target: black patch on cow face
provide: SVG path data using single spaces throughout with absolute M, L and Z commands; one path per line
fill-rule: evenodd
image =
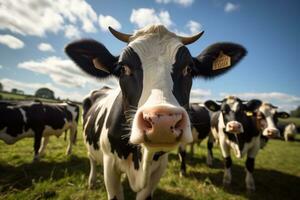
M 194 65 L 193 60 L 188 49 L 184 46 L 183 46 L 178 49 L 176 56 L 176 60 L 173 66 L 172 78 L 173 82 L 173 93 L 179 104 L 187 109 L 188 109 L 189 104 L 190 92 L 192 85 L 192 73 L 191 75 Z
M 143 85 L 143 73 L 142 64 L 138 55 L 131 47 L 126 47 L 120 57 L 118 66 L 119 70 L 119 83 L 121 88 L 123 99 L 123 105 L 126 111 L 130 108 L 136 108 L 137 106 L 142 93 Z
M 238 103 L 235 111 L 233 110 L 231 110 L 230 106 L 225 102 L 222 103 L 221 107 L 221 111 L 222 113 L 225 126 L 226 126 L 228 122 L 232 121 L 236 121 L 240 122 L 243 121 L 243 120 L 245 116 L 245 111 L 243 103 L 239 100 L 237 100 Z
M 197 104 L 190 104 L 189 115 L 192 127 L 196 129 L 199 134 L 198 137 L 198 139 L 202 139 L 201 140 L 207 137 L 210 131 L 211 124 L 210 122 L 210 118 L 208 110 L 204 107 Z
M 129 144 L 130 131 L 128 128 L 128 124 L 125 117 L 123 105 L 122 107 L 122 100 L 123 98 L 121 93 L 120 93 L 114 102 L 110 112 L 106 123 L 106 127 L 108 130 L 108 137 L 111 147 L 111 152 L 113 153 L 117 153 L 118 157 L 120 158 L 127 159 L 127 158 L 131 153 L 132 155 L 132 159 L 134 163 L 134 167 L 135 169 L 139 169 L 139 162 L 141 161 L 142 155 L 140 146 L 136 145 Z

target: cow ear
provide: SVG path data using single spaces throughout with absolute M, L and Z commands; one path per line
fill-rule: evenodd
M 283 119 L 288 118 L 291 116 L 286 112 L 276 112 L 276 116 L 279 118 L 285 118 Z
M 204 105 L 210 110 L 214 112 L 219 111 L 221 107 L 220 105 L 215 102 L 211 100 L 209 100 L 205 102 Z
M 80 40 L 73 42 L 69 44 L 65 47 L 65 51 L 68 56 L 84 71 L 90 75 L 100 78 L 103 78 L 111 75 L 115 75 L 114 73 L 116 65 L 118 58 L 114 56 L 108 51 L 104 45 L 94 40 L 88 39 L 83 39 L 85 40 Z
M 231 43 L 227 43 L 223 42 L 225 43 L 216 43 L 208 47 L 199 55 L 195 58 L 193 58 L 195 66 L 195 70 L 193 71 L 193 75 L 194 77 L 201 76 L 207 78 L 212 78 L 217 76 L 223 74 L 234 67 L 246 54 L 247 53 L 246 49 L 242 46 L 238 44 Z
M 249 101 L 245 104 L 246 110 L 246 111 L 251 112 L 255 111 L 257 109 L 261 106 L 262 102 L 261 101 L 256 99 L 253 99 Z

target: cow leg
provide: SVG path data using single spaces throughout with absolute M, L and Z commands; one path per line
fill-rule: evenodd
M 107 155 L 102 155 L 104 156 L 103 158 L 104 178 L 105 184 L 107 192 L 108 198 L 109 199 L 113 199 L 122 200 L 124 199 L 123 192 L 123 188 L 121 182 L 121 174 L 116 170 L 115 165 L 115 159 Z
M 231 184 L 232 176 L 231 172 L 232 160 L 230 156 L 228 157 L 226 157 L 225 160 L 225 169 L 223 179 L 223 184 L 225 185 L 229 185 Z
M 89 184 L 89 189 L 94 189 L 96 185 L 96 161 L 90 156 L 89 155 L 90 165 L 90 170 L 89 179 L 88 186 Z
M 194 143 L 193 141 L 190 145 L 190 153 L 192 159 L 194 155 Z
M 49 136 L 44 136 L 46 137 L 42 137 L 42 144 L 39 150 L 39 155 L 40 157 L 45 155 L 45 150 L 47 145 L 49 141 Z
M 245 177 L 246 186 L 249 191 L 254 191 L 255 189 L 255 182 L 253 176 L 254 167 L 255 163 L 255 159 L 253 158 L 247 157 L 246 164 L 246 179 Z
M 42 135 L 42 131 L 36 131 L 34 137 L 34 157 L 33 161 L 38 161 L 39 159 L 39 150 L 41 145 Z
M 223 183 L 224 185 L 228 185 L 232 183 L 231 182 L 232 177 L 231 172 L 232 160 L 230 156 L 230 150 L 229 146 L 225 143 L 225 138 L 221 137 L 223 138 L 220 138 L 220 146 L 222 153 L 223 156 L 225 161 L 225 167 L 223 179 Z
M 254 169 L 255 163 L 255 158 L 260 148 L 260 137 L 256 137 L 255 139 L 254 137 L 255 143 L 255 144 L 249 151 L 247 155 L 246 166 L 246 176 L 245 181 L 247 190 L 252 191 L 256 190 L 255 189 L 255 182 L 253 176 Z
M 207 155 L 206 162 L 209 167 L 212 167 L 213 163 L 213 151 L 212 153 L 214 139 L 212 134 L 209 134 L 208 140 L 207 143 Z
M 185 175 L 186 175 L 186 150 L 185 145 L 180 145 L 179 148 L 179 158 L 181 163 L 180 170 L 180 175 L 181 177 Z
M 150 176 L 149 182 L 146 185 L 146 187 L 137 193 L 136 200 L 151 200 L 153 197 L 153 193 L 160 180 L 160 179 L 165 171 L 168 161 L 168 155 L 164 155 L 156 162 L 161 162 L 157 170 L 154 171 Z
M 77 128 L 72 127 L 70 130 L 70 134 L 68 146 L 66 151 L 66 155 L 71 155 L 72 151 L 72 145 L 75 144 L 76 140 L 76 134 Z

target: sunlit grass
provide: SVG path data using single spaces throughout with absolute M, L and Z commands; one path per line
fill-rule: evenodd
M 164 199 L 168 200 L 183 199 L 265 199 L 299 199 L 300 192 L 299 188 L 300 182 L 300 143 L 299 138 L 294 142 L 286 142 L 279 140 L 273 140 L 269 142 L 265 149 L 260 152 L 257 158 L 255 176 L 257 191 L 253 194 L 248 194 L 245 188 L 244 177 L 245 179 L 244 164 L 244 160 L 240 160 L 234 159 L 233 174 L 233 181 L 231 186 L 227 188 L 222 187 L 223 163 L 218 147 L 214 147 L 215 160 L 213 168 L 208 168 L 205 163 L 206 147 L 204 141 L 200 146 L 196 148 L 194 159 L 189 158 L 186 177 L 179 177 L 179 168 L 180 164 L 175 152 L 169 156 L 169 160 L 168 169 L 162 178 L 158 187 L 154 195 L 154 199 Z M 86 156 L 86 149 L 83 143 L 81 133 L 79 130 L 77 145 L 74 147 L 73 156 L 66 156 L 65 153 L 67 142 L 60 138 L 52 137 L 48 146 L 46 156 L 37 163 L 32 163 L 33 155 L 33 138 L 24 139 L 13 145 L 7 145 L 0 140 L 0 199 L 75 199 L 106 199 L 106 194 L 100 165 L 96 190 L 89 190 L 87 186 L 87 182 L 89 171 L 89 162 Z M 126 180 L 124 181 L 125 195 L 125 199 L 134 199 L 135 194 L 130 189 Z

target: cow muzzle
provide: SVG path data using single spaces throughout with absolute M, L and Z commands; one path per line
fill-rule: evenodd
M 239 134 L 243 132 L 244 132 L 243 127 L 241 123 L 236 121 L 231 121 L 227 123 L 226 126 L 226 132 L 237 134 Z
M 263 131 L 263 135 L 269 138 L 272 138 L 279 137 L 279 130 L 275 128 L 267 128 Z
M 130 138 L 130 142 L 134 144 L 143 144 L 149 147 L 169 147 L 176 146 L 180 143 L 188 143 L 192 142 L 192 137 L 189 119 L 187 112 L 183 108 L 166 105 L 160 105 L 151 107 L 143 108 L 138 111 L 134 119 L 133 126 L 133 130 Z

